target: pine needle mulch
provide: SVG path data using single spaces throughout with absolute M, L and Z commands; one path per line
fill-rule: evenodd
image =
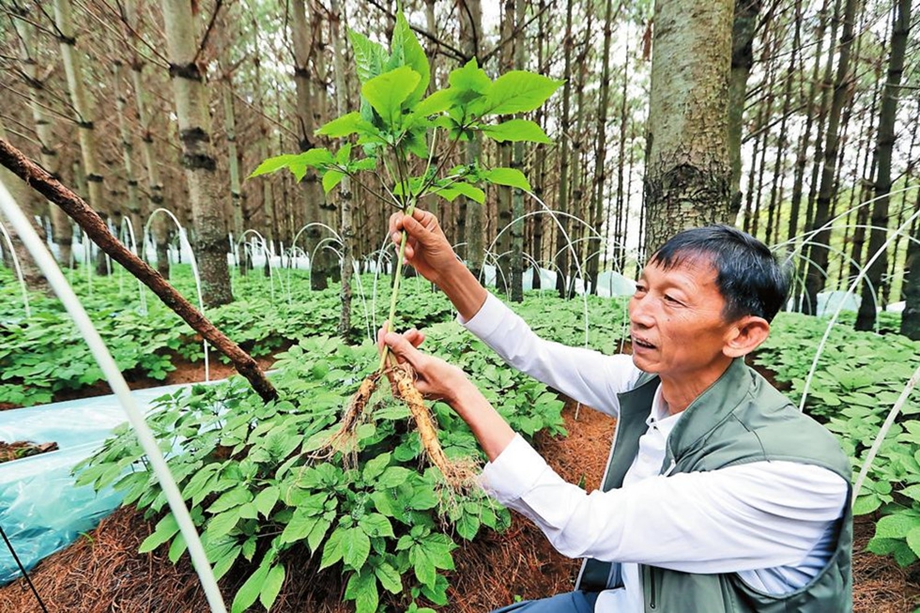
M 165 547 L 148 554 L 136 553 L 141 542 L 154 526 L 132 509 L 121 509 L 101 523 L 96 530 L 38 565 L 31 576 L 49 611 L 71 611 L 77 613 L 202 613 L 209 608 L 186 555 L 176 566 L 168 560 Z M 446 613 L 482 613 L 520 598 L 538 598 L 571 589 L 580 564 L 557 554 L 531 522 L 517 516 L 513 526 L 506 534 L 487 533 L 472 543 L 464 543 L 454 554 L 457 570 L 451 574 L 450 604 L 440 610 Z M 863 552 L 872 531 L 869 521 L 857 521 L 854 567 L 856 613 L 911 613 L 920 603 L 920 569 L 900 569 L 892 560 Z M 577 482 L 584 479 L 588 488 L 595 488 L 602 473 L 614 427 L 613 420 L 588 409 L 580 409 L 578 422 L 574 421 L 575 405 L 568 405 L 564 414 L 570 436 L 563 439 L 542 438 L 537 443 L 549 462 L 568 481 Z M 340 602 L 345 589 L 339 573 L 316 570 L 317 561 L 304 556 L 302 565 L 290 563 L 285 584 L 273 611 L 277 613 L 349 613 L 354 607 Z M 0 612 L 40 613 L 41 609 L 25 582 L 20 580 L 0 589 Z M 231 572 L 220 582 L 228 605 L 236 589 L 246 577 Z

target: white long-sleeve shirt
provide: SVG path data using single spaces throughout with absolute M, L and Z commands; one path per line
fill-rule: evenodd
M 824 566 L 834 547 L 835 521 L 842 516 L 849 486 L 839 475 L 821 467 L 781 461 L 755 462 L 708 472 L 679 473 L 664 477 L 658 474 L 664 458 L 667 437 L 683 413 L 670 415 L 658 389 L 638 453 L 618 490 L 588 492 L 561 479 L 519 435 L 494 461 L 486 465 L 481 478 L 484 488 L 500 502 L 533 520 L 559 552 L 571 557 L 588 557 L 623 563 L 623 589 L 602 591 L 595 606 L 596 612 L 642 613 L 643 597 L 639 563 L 693 573 L 738 573 L 749 585 L 768 593 L 783 594 L 805 585 Z M 628 355 L 607 356 L 587 349 L 569 347 L 538 338 L 520 318 L 491 294 L 477 315 L 463 324 L 513 366 L 582 403 L 616 417 L 619 410 L 617 394 L 632 389 L 640 373 Z

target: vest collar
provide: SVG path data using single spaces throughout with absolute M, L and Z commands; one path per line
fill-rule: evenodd
M 734 358 L 724 373 L 695 399 L 690 404 L 668 437 L 668 452 L 671 459 L 679 459 L 684 451 L 691 448 L 733 413 L 738 406 L 749 393 L 752 382 L 743 358 Z

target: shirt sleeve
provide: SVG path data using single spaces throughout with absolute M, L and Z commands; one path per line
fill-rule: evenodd
M 577 401 L 600 411 L 616 416 L 619 410 L 617 394 L 631 389 L 641 373 L 633 364 L 631 357 L 626 355 L 609 356 L 593 350 L 571 347 L 543 339 L 536 335 L 522 319 L 493 295 L 489 294 L 481 309 L 469 320 L 458 319 L 460 323 L 482 340 L 511 366 L 558 390 Z
M 684 572 L 701 573 L 735 572 L 796 565 L 804 560 L 828 528 L 842 515 L 847 499 L 848 485 L 839 475 L 821 467 L 781 461 L 748 463 L 709 472 L 677 473 L 667 477 L 657 476 L 617 490 L 587 492 L 561 479 L 519 435 L 481 474 L 482 485 L 496 500 L 533 520 L 559 552 L 570 557 L 590 557 L 607 561 L 647 564 Z

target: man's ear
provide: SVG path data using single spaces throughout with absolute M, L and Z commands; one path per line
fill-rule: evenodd
M 763 318 L 751 315 L 742 318 L 735 322 L 723 347 L 723 353 L 727 356 L 732 358 L 744 356 L 753 351 L 766 340 L 770 330 L 770 324 Z

